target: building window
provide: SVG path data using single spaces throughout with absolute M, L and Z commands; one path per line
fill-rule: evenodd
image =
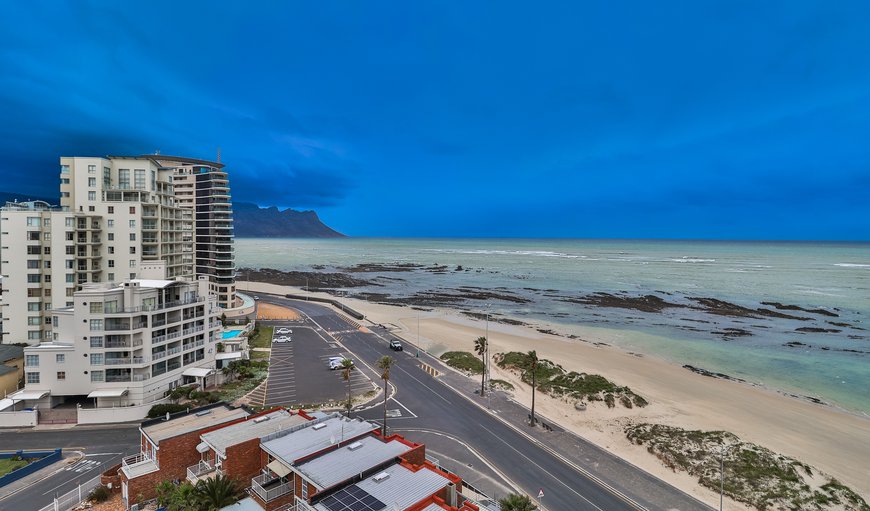
M 115 278 L 115 274 L 113 273 L 108 273 L 107 278 L 109 282 L 114 282 Z
M 29 354 L 25 355 L 25 366 L 28 367 L 38 367 L 39 365 L 39 355 L 32 355 Z
M 28 340 L 40 340 L 42 339 L 42 335 L 41 331 L 28 331 Z
M 103 320 L 101 319 L 91 319 L 90 322 L 90 330 L 93 331 L 102 331 L 103 329 Z
M 129 219 L 129 227 L 132 228 L 136 228 L 136 221 L 135 219 L 131 219 L 130 221 Z
M 75 255 L 75 247 L 73 246 L 66 246 L 65 249 L 65 254 L 68 255 Z
M 90 365 L 102 365 L 103 363 L 103 354 L 99 353 L 93 353 L 91 354 L 90 355 Z
M 29 227 L 39 227 L 40 223 L 40 218 L 38 217 L 27 217 L 26 221 L 26 225 Z
M 57 374 L 57 380 L 65 380 L 65 372 L 63 371 L 58 371 Z
M 88 178 L 88 186 L 91 187 L 96 187 L 96 178 L 90 177 L 92 178 Z
M 91 371 L 90 376 L 91 374 L 91 382 L 103 382 L 104 380 L 104 372 L 102 371 Z
M 114 265 L 115 261 L 113 260 L 108 260 L 108 267 L 110 268 L 114 268 L 115 264 Z
M 303 481 L 302 484 L 302 499 L 307 501 L 308 497 L 308 486 L 307 482 Z
M 28 274 L 27 277 L 27 282 L 30 283 L 40 283 L 41 281 L 41 275 L 39 274 Z
M 50 227 L 51 223 L 51 219 L 49 218 L 45 218 L 43 221 L 43 227 Z
M 51 283 L 51 275 L 49 274 L 48 273 L 45 277 L 44 281 L 47 283 Z
M 69 166 L 70 165 L 61 165 L 61 174 L 69 174 L 70 171 Z
M 90 347 L 93 348 L 102 348 L 103 346 L 103 337 L 101 336 L 91 336 L 90 339 Z
M 130 261 L 129 259 L 129 267 L 134 268 L 136 267 L 136 261 L 135 259 L 131 259 Z
M 38 269 L 40 265 L 39 264 L 40 260 L 28 260 L 27 263 L 27 268 L 30 269 Z
M 74 240 L 74 233 L 70 231 L 71 232 L 66 232 L 65 235 L 66 241 L 70 241 L 70 242 Z
M 134 206 L 130 206 L 129 209 L 129 213 L 131 214 L 135 214 L 136 212 L 136 207 Z
M 110 241 L 114 241 L 114 233 L 111 232 L 107 234 L 107 240 Z M 113 253 L 114 247 L 109 247 L 110 249 L 110 253 Z
M 108 209 L 108 214 L 114 214 L 114 208 L 113 206 L 109 206 Z
M 134 169 L 134 188 L 138 190 L 145 190 L 145 169 Z
M 114 219 L 108 219 L 107 222 L 107 227 L 109 228 L 113 228 L 114 226 Z
M 91 174 L 95 174 L 96 170 L 96 165 L 88 165 L 88 173 Z M 96 178 L 91 178 L 94 179 Z
M 27 372 L 26 375 L 26 383 L 31 384 L 39 384 L 40 382 L 40 373 L 38 372 Z
M 74 219 L 70 217 L 66 217 L 68 218 L 65 218 L 65 226 L 68 227 L 73 227 L 74 225 Z
M 56 363 L 61 364 L 65 363 L 65 354 L 56 354 Z
M 118 187 L 121 189 L 130 189 L 130 174 L 129 169 L 119 169 L 119 176 Z
M 41 254 L 41 250 L 39 246 L 28 246 L 27 249 L 27 254 L 30 255 L 37 255 Z
M 39 232 L 37 231 L 28 231 L 27 236 L 28 241 L 39 241 L 40 239 Z
M 65 279 L 67 284 L 68 283 L 73 283 L 75 282 L 75 278 L 74 274 L 66 274 Z
M 136 241 L 136 234 L 134 233 L 130 233 L 129 236 L 130 241 Z
M 39 302 L 28 302 L 27 306 L 27 310 L 30 312 L 37 312 L 41 310 L 41 303 Z
M 93 201 L 97 200 L 96 199 L 96 192 L 94 191 L 89 191 L 88 194 L 88 200 Z
M 136 247 L 132 246 L 130 247 L 129 248 L 129 253 L 132 254 L 136 254 Z
M 27 318 L 27 322 L 29 326 L 40 326 L 42 322 L 41 321 L 41 317 L 37 316 L 31 316 Z
M 103 303 L 101 302 L 91 302 L 90 305 L 90 313 L 95 314 L 99 314 L 103 312 Z
M 43 235 L 43 240 L 46 241 L 51 241 L 51 233 L 49 232 L 45 232 Z

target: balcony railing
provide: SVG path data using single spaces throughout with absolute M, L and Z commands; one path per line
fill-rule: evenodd
M 200 479 L 215 472 L 214 462 L 210 460 L 205 461 L 201 461 L 196 465 L 187 468 L 187 480 L 194 484 Z
M 137 382 L 145 381 L 149 379 L 151 375 L 147 374 L 134 374 L 132 378 L 132 381 Z
M 281 482 L 280 478 L 267 474 L 263 474 L 252 479 L 252 489 L 265 503 L 287 494 L 292 493 L 293 489 L 291 483 Z
M 107 358 L 103 361 L 105 365 L 125 365 L 131 363 L 131 358 Z

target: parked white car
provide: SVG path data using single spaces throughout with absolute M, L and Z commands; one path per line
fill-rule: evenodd
M 275 330 L 275 333 L 278 334 L 292 334 L 292 329 L 283 327 Z
M 272 342 L 275 343 L 291 342 L 292 338 L 289 336 L 275 336 L 277 337 L 273 337 Z
M 330 370 L 342 369 L 342 364 L 346 357 L 330 357 L 328 360 L 328 366 Z M 351 365 L 353 365 L 353 361 L 351 359 Z

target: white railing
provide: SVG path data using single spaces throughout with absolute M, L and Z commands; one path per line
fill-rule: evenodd
M 147 462 L 152 462 L 151 458 L 142 453 L 137 454 L 129 456 L 123 458 L 122 463 L 125 466 L 131 466 Z
M 162 352 L 153 353 L 152 355 L 152 359 L 156 361 L 161 359 L 167 356 L 167 352 L 166 351 L 162 351 Z
M 137 382 L 145 381 L 149 379 L 150 378 L 150 374 L 134 374 L 132 378 L 132 381 Z
M 213 461 L 200 461 L 198 464 L 187 468 L 187 478 L 190 482 L 195 484 L 199 478 L 216 470 Z
M 89 496 L 90 492 L 95 488 L 100 485 L 100 474 L 92 479 L 85 482 L 68 492 L 60 496 L 54 498 L 52 503 L 38 510 L 39 511 L 66 511 L 76 506 Z
M 104 361 L 104 365 L 125 365 L 131 363 L 131 358 L 105 358 Z
M 252 489 L 264 502 L 268 502 L 293 491 L 292 487 L 290 483 L 281 483 L 267 489 L 263 487 L 280 480 L 277 477 L 265 474 L 262 474 L 252 479 Z

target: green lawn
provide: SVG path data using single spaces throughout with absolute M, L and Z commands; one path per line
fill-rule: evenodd
M 256 334 L 249 336 L 249 347 L 270 348 L 273 332 L 273 327 L 269 326 L 260 326 L 255 329 Z
M 0 476 L 4 475 L 27 465 L 29 462 L 25 460 L 21 460 L 15 461 L 11 459 L 0 459 Z

